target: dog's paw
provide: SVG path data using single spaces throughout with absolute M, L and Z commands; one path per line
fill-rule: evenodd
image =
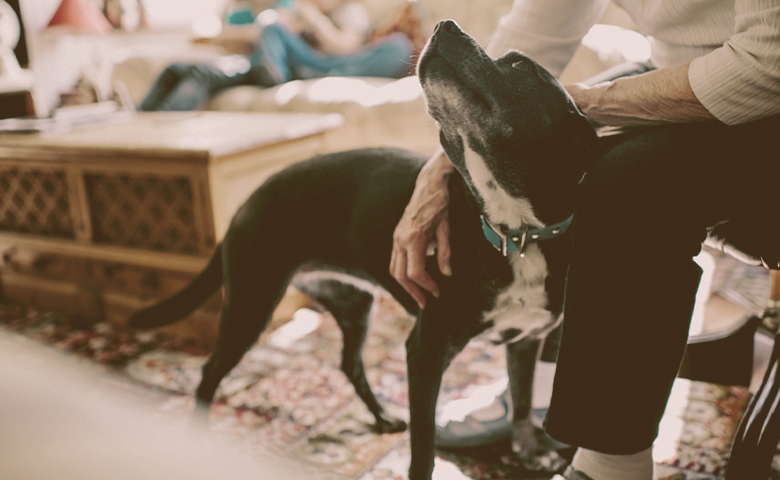
M 397 433 L 405 431 L 407 427 L 407 423 L 403 420 L 390 417 L 387 417 L 380 420 L 378 420 L 374 426 L 375 431 L 380 434 Z
M 568 464 L 568 461 L 561 456 L 556 450 L 549 450 L 547 451 L 539 452 L 535 455 L 530 457 L 516 459 L 526 471 L 536 472 L 555 473 L 562 471 Z
M 519 468 L 527 472 L 550 474 L 559 473 L 570 463 L 554 450 L 549 451 L 539 452 L 535 455 L 527 457 L 521 457 L 516 454 L 510 454 L 500 457 L 503 464 Z
M 528 420 L 515 422 L 513 430 L 512 447 L 513 455 L 506 456 L 502 459 L 504 463 L 519 466 L 528 471 L 536 472 L 555 473 L 561 471 L 569 463 L 556 450 L 549 445 L 549 437 L 534 427 L 529 418 Z

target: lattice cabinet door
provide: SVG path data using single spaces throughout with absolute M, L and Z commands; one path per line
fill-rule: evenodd
M 26 167 L 11 165 L 0 165 L 0 230 L 65 239 L 76 239 L 75 207 L 72 203 L 71 192 L 66 171 L 62 170 L 32 166 Z
M 104 244 L 181 254 L 209 254 L 214 245 L 212 235 L 207 235 L 201 222 L 202 214 L 196 211 L 198 194 L 196 185 L 189 176 L 181 175 L 166 175 L 113 172 L 97 172 L 84 174 L 84 185 L 92 232 L 92 241 L 96 244 Z
M 177 171 L 169 169 L 154 173 L 146 169 L 102 168 L 98 165 L 90 167 L 14 161 L 0 163 L 0 231 L 68 241 L 86 245 L 120 247 L 182 255 L 209 256 L 215 244 L 211 207 L 208 198 L 206 172 L 195 169 Z

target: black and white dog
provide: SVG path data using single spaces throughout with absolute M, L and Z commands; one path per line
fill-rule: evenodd
M 434 455 L 435 408 L 443 374 L 453 357 L 478 334 L 508 346 L 510 384 L 513 401 L 513 449 L 529 465 L 550 452 L 540 451 L 529 415 L 534 366 L 542 341 L 560 322 L 569 247 L 566 231 L 572 215 L 576 186 L 598 151 L 595 132 L 556 80 L 530 58 L 514 51 L 495 61 L 451 20 L 438 24 L 419 61 L 418 70 L 430 115 L 438 122 L 443 147 L 461 175 L 450 177 L 450 216 L 453 277 L 438 276 L 440 298 L 430 298 L 423 312 L 388 272 L 394 230 L 413 192 L 415 180 L 427 156 L 395 149 L 363 149 L 320 156 L 285 169 L 262 184 L 237 211 L 226 234 L 204 271 L 179 293 L 132 316 L 130 326 L 147 328 L 168 324 L 186 315 L 222 286 L 225 298 L 217 346 L 204 367 L 196 398 L 208 406 L 221 380 L 237 363 L 267 325 L 274 308 L 291 280 L 333 314 L 344 333 L 343 370 L 375 417 L 378 432 L 400 432 L 407 425 L 383 411 L 366 381 L 361 356 L 372 298 L 364 287 L 366 280 L 381 285 L 418 319 L 407 341 L 412 455 L 409 478 L 414 480 L 431 478 Z M 302 267 L 331 273 L 317 275 L 300 273 Z

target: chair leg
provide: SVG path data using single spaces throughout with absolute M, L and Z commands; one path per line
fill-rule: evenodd
M 735 437 L 726 471 L 725 480 L 766 480 L 770 474 L 772 459 L 777 451 L 777 447 L 780 442 L 780 413 L 778 409 L 780 401 L 780 379 L 778 375 L 780 368 L 780 333 L 775 338 L 772 355 L 761 385 L 748 406 Z
M 776 317 L 778 316 L 778 309 L 780 309 L 780 270 L 770 270 L 770 292 L 768 310 L 767 314 Z
M 770 270 L 770 289 L 769 296 L 766 307 L 762 313 L 763 323 L 764 326 L 772 331 L 778 331 L 778 327 L 780 324 L 780 270 Z

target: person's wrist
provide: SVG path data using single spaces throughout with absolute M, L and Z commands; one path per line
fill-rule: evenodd
M 581 83 L 568 85 L 565 87 L 567 91 L 571 96 L 578 108 L 588 119 L 590 123 L 597 127 L 609 124 L 608 117 L 603 117 L 601 109 L 600 98 L 604 91 L 609 88 L 612 82 L 604 82 L 596 85 L 589 85 Z

